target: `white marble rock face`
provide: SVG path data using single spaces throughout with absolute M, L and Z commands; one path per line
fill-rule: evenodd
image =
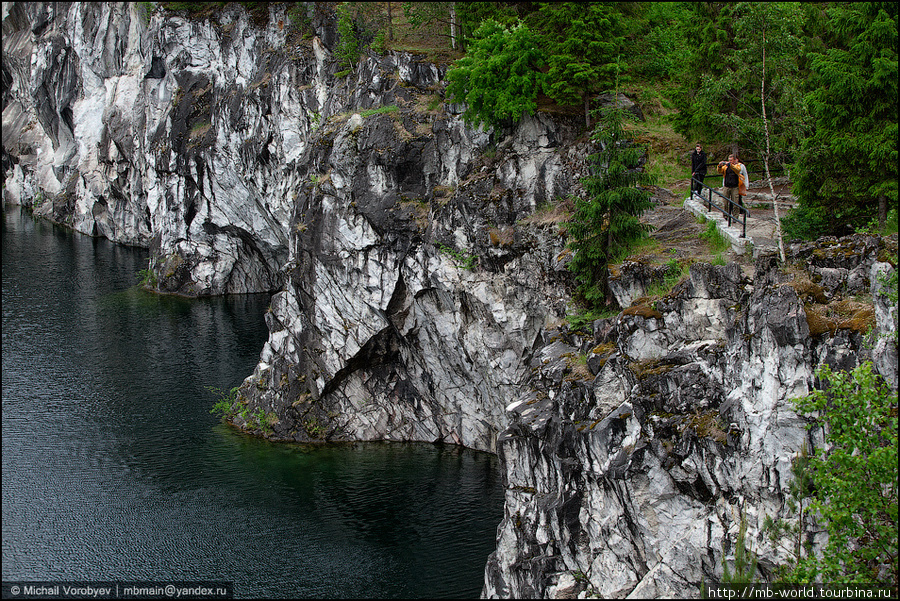
M 652 309 L 595 324 L 596 336 L 579 336 L 559 327 L 569 309 L 566 242 L 556 229 L 521 221 L 543 204 L 578 191 L 589 149 L 577 143 L 580 125 L 536 115 L 507 132 L 468 128 L 454 106 L 426 110 L 443 91 L 445 71 L 408 54 L 366 55 L 351 74 L 341 78 L 325 40 L 335 39 L 323 20 L 311 40 L 294 37 L 284 8 L 272 2 L 267 26 L 256 26 L 235 3 L 213 18 L 195 21 L 157 11 L 147 20 L 136 3 L 3 3 L 3 198 L 87 234 L 150 249 L 150 266 L 158 291 L 193 296 L 272 291 L 268 340 L 240 392 L 249 409 L 271 417 L 267 431 L 237 416 L 234 424 L 275 439 L 299 441 L 342 440 L 442 441 L 500 454 L 507 488 L 503 522 L 485 572 L 485 597 L 676 597 L 697 595 L 700 583 L 721 577 L 722 554 L 730 552 L 743 510 L 758 554 L 779 557 L 760 532 L 764 517 L 782 515 L 792 460 L 803 444 L 821 444 L 793 411 L 790 399 L 808 392 L 817 365 L 871 359 L 896 388 L 896 307 L 882 300 L 878 274 L 894 269 L 866 249 L 854 265 L 816 265 L 829 294 L 844 287 L 869 288 L 876 302 L 877 344 L 868 350 L 858 334 L 811 337 L 803 303 L 762 264 L 752 282 L 736 266 L 692 266 L 689 279 Z M 624 306 L 640 296 L 654 274 L 636 270 L 613 290 Z M 572 368 L 583 354 L 589 373 Z

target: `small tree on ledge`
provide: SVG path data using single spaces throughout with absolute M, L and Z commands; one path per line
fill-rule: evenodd
M 592 174 L 582 180 L 588 198 L 576 198 L 575 214 L 568 224 L 569 246 L 575 254 L 568 268 L 574 273 L 581 299 L 593 310 L 616 305 L 608 287 L 609 263 L 620 257 L 625 256 L 634 243 L 646 236 L 650 226 L 640 222 L 639 216 L 651 206 L 649 186 L 653 184 L 653 178 L 639 166 L 645 151 L 643 147 L 634 145 L 623 128 L 628 114 L 617 103 L 613 108 L 602 109 L 591 139 L 600 151 L 589 156 Z
M 447 75 L 447 97 L 450 102 L 464 103 L 467 107 L 462 117 L 469 123 L 476 126 L 484 124 L 491 126 L 511 125 L 519 121 L 525 113 L 533 114 L 537 107 L 537 95 L 544 77 L 540 70 L 544 64 L 544 57 L 536 37 L 526 25 L 521 23 L 511 28 L 507 28 L 490 19 L 483 23 L 475 33 L 465 56 L 459 59 Z

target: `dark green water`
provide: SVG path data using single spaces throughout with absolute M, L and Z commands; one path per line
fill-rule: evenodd
M 208 411 L 215 400 L 206 387 L 232 388 L 252 371 L 267 333 L 262 317 L 268 296 L 190 300 L 155 296 L 136 289 L 137 271 L 146 266 L 147 252 L 73 234 L 33 219 L 16 207 L 4 209 L 2 248 L 2 580 L 233 580 L 238 597 L 375 598 L 462 598 L 479 596 L 486 557 L 493 550 L 503 495 L 495 456 L 426 444 L 365 444 L 319 447 L 277 445 L 243 436 L 221 425 Z

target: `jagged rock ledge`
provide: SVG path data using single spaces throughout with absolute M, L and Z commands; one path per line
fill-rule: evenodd
M 765 516 L 792 518 L 786 508 L 791 462 L 805 443 L 812 449 L 822 444 L 820 433 L 806 431 L 806 419 L 796 414 L 790 399 L 807 394 L 815 384 L 814 370 L 824 362 L 836 369 L 851 369 L 864 360 L 873 360 L 879 373 L 897 390 L 897 309 L 883 292 L 883 277 L 896 269 L 897 235 L 887 239 L 858 236 L 790 246 L 791 264 L 780 269 L 776 256 L 760 256 L 753 279 L 744 277 L 739 266 L 692 265 L 689 278 L 652 304 L 645 297 L 615 318 L 595 322 L 593 337 L 544 331 L 545 345 L 535 352 L 531 385 L 506 409 L 514 416 L 498 442 L 506 487 L 504 518 L 498 532 L 498 547 L 488 560 L 484 598 L 689 598 L 699 595 L 701 583 L 721 581 L 723 555 L 732 555 L 742 513 L 748 520 L 747 534 L 765 575 L 786 558 L 761 532 Z M 817 533 L 812 542 L 822 544 L 823 533 Z

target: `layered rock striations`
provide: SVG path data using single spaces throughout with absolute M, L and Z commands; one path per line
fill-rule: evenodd
M 724 560 L 732 561 L 742 518 L 747 523 L 747 543 L 759 558 L 762 577 L 772 577 L 776 566 L 790 559 L 762 532 L 765 518 L 797 520 L 787 507 L 792 461 L 804 448 L 822 448 L 821 430 L 807 430 L 807 418 L 798 415 L 791 401 L 816 387 L 815 369 L 822 364 L 848 370 L 869 359 L 896 391 L 897 332 L 896 301 L 888 302 L 883 277 L 896 270 L 897 240 L 858 237 L 792 246 L 791 265 L 782 270 L 774 257 L 759 257 L 753 277 L 746 277 L 736 263 L 721 268 L 699 263 L 690 267 L 690 277 L 651 305 L 645 296 L 615 318 L 595 322 L 593 337 L 551 332 L 532 362 L 536 372 L 527 389 L 508 408 L 514 417 L 498 443 L 506 485 L 505 517 L 498 531 L 498 548 L 488 560 L 484 597 L 621 598 L 695 597 L 701 584 L 721 581 Z M 822 530 L 808 525 L 807 538 L 815 545 L 823 543 Z
M 365 55 L 349 74 L 337 72 L 334 16 L 307 4 L 311 30 L 297 27 L 283 5 L 271 2 L 263 24 L 234 3 L 202 20 L 159 11 L 147 16 L 140 3 L 4 3 L 2 81 L 4 198 L 81 232 L 151 249 L 146 284 L 161 292 L 191 295 L 274 291 L 266 320 L 270 333 L 255 370 L 236 392 L 230 420 L 239 427 L 276 439 L 303 442 L 353 440 L 444 441 L 500 454 L 507 486 L 505 515 L 485 575 L 485 597 L 695 595 L 700 582 L 721 577 L 722 556 L 731 551 L 740 513 L 748 516 L 752 540 L 762 546 L 761 519 L 783 515 L 791 461 L 803 444 L 820 444 L 788 400 L 809 391 L 820 363 L 847 368 L 868 357 L 896 387 L 896 305 L 885 302 L 878 274 L 894 268 L 897 242 L 865 238 L 796 245 L 787 271 L 763 256 L 752 275 L 736 266 L 693 265 L 689 278 L 655 303 L 640 297 L 661 272 L 639 267 L 623 271 L 616 288 L 624 305 L 638 299 L 619 316 L 594 323 L 594 334 L 576 334 L 563 325 L 570 286 L 564 237 L 541 207 L 577 191 L 588 150 L 577 124 L 539 114 L 502 133 L 466 127 L 455 106 L 443 104 L 444 70 L 410 54 Z M 867 346 L 863 331 L 874 321 L 883 335 Z
M 267 48 L 284 45 L 284 34 L 271 27 L 261 31 L 250 26 L 242 10 L 224 10 L 216 23 L 145 15 L 141 3 L 5 3 L 3 24 L 4 112 L 4 149 L 12 163 L 5 180 L 4 200 L 32 206 L 35 213 L 68 225 L 80 232 L 151 249 L 152 282 L 161 291 L 192 295 L 268 291 L 279 287 L 278 268 L 287 258 L 290 194 L 297 175 L 292 165 L 299 135 L 310 126 L 296 91 L 288 104 L 277 101 L 298 85 L 297 78 L 315 79 L 315 71 L 300 71 L 281 65 L 280 55 L 266 54 Z
M 535 197 L 527 191 L 498 193 L 497 171 L 459 174 L 457 158 L 443 155 L 441 138 L 465 135 L 463 127 L 415 135 L 416 123 L 408 122 L 401 116 L 355 114 L 324 133 L 309 163 L 316 176 L 298 192 L 287 286 L 274 296 L 267 318 L 271 334 L 256 371 L 243 392 L 250 410 L 274 416 L 273 436 L 290 439 L 447 441 L 485 450 L 495 450 L 496 434 L 505 424 L 504 406 L 527 374 L 534 341 L 549 319 L 561 317 L 565 301 L 551 260 L 561 251 L 560 241 L 515 222 L 532 211 Z M 511 184 L 530 185 L 514 164 Z M 555 152 L 540 167 L 559 158 Z M 467 147 L 448 144 L 456 153 Z

